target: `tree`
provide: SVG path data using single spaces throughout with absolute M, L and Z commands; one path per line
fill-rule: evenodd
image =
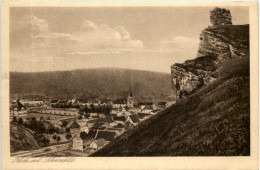
M 56 140 L 58 141 L 56 142 L 60 142 L 61 138 L 60 136 L 57 136 Z
M 69 140 L 73 137 L 72 136 L 70 133 L 67 133 L 65 136 L 66 139 Z
M 53 134 L 55 131 L 55 129 L 51 123 L 48 127 L 47 131 L 49 134 Z
M 66 127 L 69 122 L 65 120 L 66 121 L 62 121 L 62 126 L 61 124 L 62 127 Z
M 88 134 L 87 133 L 83 131 L 84 132 L 80 132 L 80 137 L 82 140 L 86 140 L 88 136 Z
M 86 119 L 90 117 L 90 114 L 89 113 L 85 113 L 84 116 Z
M 57 127 L 55 127 L 55 131 L 56 133 L 60 133 L 60 129 Z
M 36 131 L 40 133 L 45 133 L 46 131 L 46 129 L 43 123 L 44 122 L 38 121 L 37 122 L 37 127 Z
M 50 142 L 50 140 L 48 138 L 44 137 L 42 141 L 43 141 L 44 145 L 47 146 Z
M 52 138 L 55 142 L 57 139 L 57 135 L 53 135 Z
M 14 116 L 11 122 L 12 123 L 17 123 L 17 118 Z
M 23 119 L 20 117 L 18 121 L 19 124 L 22 125 L 23 125 Z
M 82 119 L 82 115 L 79 115 L 78 118 L 80 121 Z

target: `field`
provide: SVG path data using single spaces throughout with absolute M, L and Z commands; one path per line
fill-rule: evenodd
M 26 117 L 30 118 L 35 117 L 37 119 L 41 119 L 39 118 L 43 117 L 43 120 L 47 120 L 49 116 L 50 120 L 53 120 L 62 118 L 71 117 L 69 116 L 65 116 L 57 115 L 49 114 L 35 113 L 27 113 L 27 116 Z

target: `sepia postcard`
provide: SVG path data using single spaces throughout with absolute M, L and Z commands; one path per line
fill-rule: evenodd
M 2 32 L 1 84 L 2 142 L 2 169 L 63 169 L 206 169 L 244 169 L 251 170 L 258 169 L 259 162 L 258 57 L 258 2 L 252 2 L 103 2 L 13 1 L 3 1 L 2 6 L 1 18 Z

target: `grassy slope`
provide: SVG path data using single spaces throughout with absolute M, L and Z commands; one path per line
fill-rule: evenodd
M 225 63 L 214 73 L 220 77 L 211 84 L 204 87 L 194 94 L 144 122 L 143 122 L 133 129 L 120 137 L 98 152 L 91 156 L 184 156 L 197 155 L 202 156 L 219 155 L 250 155 L 250 117 L 249 64 L 248 57 L 245 58 L 232 60 Z
M 10 138 L 11 152 L 17 152 L 15 151 L 30 149 L 39 147 L 39 146 L 38 142 L 37 142 L 32 134 L 24 128 L 20 127 L 21 126 L 13 125 L 11 123 L 10 128 Z
M 173 96 L 173 92 L 170 81 L 170 74 L 144 71 L 121 69 L 113 69 L 106 68 L 102 69 L 93 69 L 79 70 L 67 71 L 51 72 L 29 73 L 10 73 L 10 94 L 18 94 L 16 93 L 24 94 L 28 93 L 35 94 L 43 94 L 49 96 L 61 98 L 80 97 L 88 97 L 109 98 L 113 99 L 126 97 L 128 93 L 129 85 L 131 85 L 135 98 L 142 100 L 148 100 L 157 98 L 161 100 L 166 100 L 170 95 Z

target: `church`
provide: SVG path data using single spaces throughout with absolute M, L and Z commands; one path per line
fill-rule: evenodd
M 133 107 L 134 103 L 134 98 L 131 87 L 129 87 L 129 90 L 127 98 L 119 99 L 113 101 L 113 108 L 118 108 L 116 109 L 127 107 L 125 106 L 129 107 Z
M 129 87 L 129 92 L 127 98 L 127 106 L 129 107 L 133 107 L 134 103 L 134 99 L 131 87 Z

